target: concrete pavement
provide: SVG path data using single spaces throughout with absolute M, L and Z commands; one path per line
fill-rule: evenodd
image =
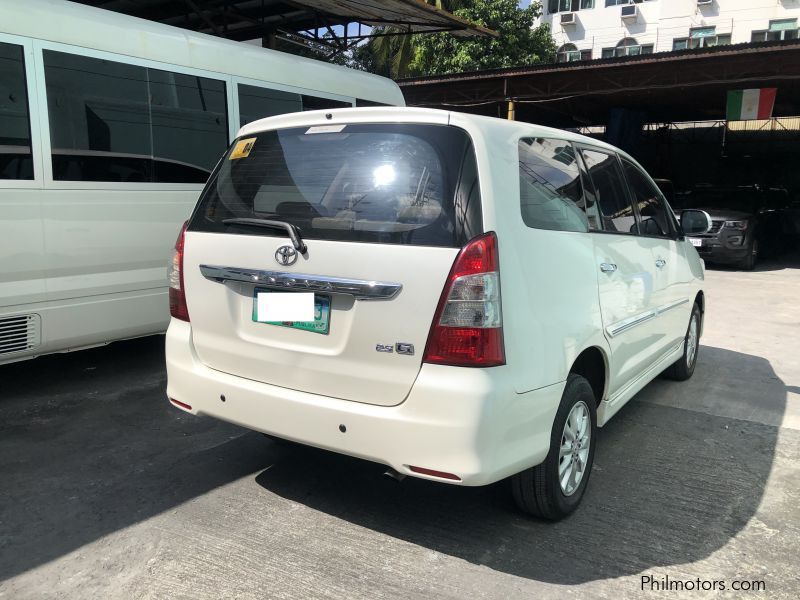
M 726 592 L 684 592 L 685 597 L 745 597 L 796 598 L 800 589 L 800 268 L 771 262 L 755 273 L 709 270 L 706 331 L 695 377 L 684 385 L 658 380 L 646 388 L 601 431 L 589 492 L 577 514 L 558 524 L 544 524 L 516 513 L 505 483 L 478 489 L 451 487 L 409 478 L 399 485 L 380 476 L 381 466 L 311 449 L 276 444 L 255 433 L 208 419 L 198 419 L 170 407 L 164 398 L 162 339 L 150 338 L 0 368 L 0 598 L 517 598 L 641 598 L 641 578 L 723 581 Z M 729 590 L 733 580 L 763 581 L 767 592 L 743 594 Z

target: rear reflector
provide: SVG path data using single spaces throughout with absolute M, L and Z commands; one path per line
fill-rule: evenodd
M 172 398 L 169 398 L 170 402 L 179 407 L 186 410 L 192 410 L 191 406 L 185 403 L 176 400 Z
M 461 481 L 461 478 L 456 475 L 449 473 L 425 468 L 413 466 L 410 465 L 409 468 L 412 472 L 436 477 L 451 480 L 457 481 Z
M 185 233 L 189 222 L 185 222 L 182 227 L 176 242 L 168 268 L 169 297 L 170 311 L 171 316 L 178 319 L 189 322 L 190 319 L 186 302 L 184 282 L 184 247 Z
M 429 334 L 423 361 L 436 364 L 471 367 L 487 367 L 505 364 L 503 336 L 497 239 L 492 231 L 473 239 L 461 250 L 452 267 L 441 296 Z

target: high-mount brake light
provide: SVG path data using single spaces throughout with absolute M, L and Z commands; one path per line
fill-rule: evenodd
M 428 363 L 470 367 L 491 367 L 505 364 L 502 322 L 497 235 L 493 231 L 472 239 L 460 251 L 447 278 L 430 330 L 423 360 Z

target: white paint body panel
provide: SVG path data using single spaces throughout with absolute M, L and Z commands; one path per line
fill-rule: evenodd
M 236 267 L 277 269 L 272 254 L 285 237 L 187 233 L 184 269 L 189 315 L 197 314 L 202 326 L 173 319 L 167 334 L 168 397 L 190 405 L 193 414 L 207 414 L 277 436 L 390 465 L 405 474 L 410 464 L 456 474 L 464 485 L 485 485 L 542 462 L 548 453 L 552 425 L 568 374 L 577 357 L 588 348 L 600 350 L 606 364 L 606 387 L 598 408 L 598 424 L 603 425 L 627 400 L 678 357 L 694 297 L 702 290 L 703 265 L 689 242 L 621 235 L 538 230 L 525 226 L 520 214 L 517 143 L 523 137 L 557 138 L 614 150 L 608 145 L 573 134 L 532 125 L 425 109 L 374 108 L 330 110 L 330 121 L 320 112 L 262 119 L 243 128 L 241 136 L 273 128 L 343 123 L 384 122 L 445 123 L 464 129 L 473 138 L 480 180 L 484 231 L 495 231 L 498 237 L 506 365 L 484 369 L 421 364 L 418 356 L 380 355 L 373 346 L 385 335 L 388 342 L 409 341 L 422 353 L 436 303 L 457 250 L 453 249 L 308 240 L 309 261 L 278 269 L 401 283 L 405 290 L 391 301 L 353 302 L 334 314 L 343 330 L 327 339 L 295 330 L 270 334 L 268 344 L 252 332 L 263 326 L 240 317 L 252 305 L 252 285 L 209 282 L 199 272 L 199 264 L 229 264 Z M 691 300 L 611 338 L 605 329 L 639 311 L 654 310 L 685 295 Z M 598 264 L 608 256 L 626 268 L 615 277 L 604 280 Z M 657 272 L 656 258 L 666 260 L 667 267 Z
M 395 82 L 366 73 L 222 39 L 61 0 L 0 0 L 0 42 L 18 45 L 24 49 L 35 179 L 29 181 L 0 180 L 0 317 L 34 313 L 41 316 L 42 343 L 30 350 L 0 355 L 0 363 L 101 344 L 120 339 L 163 332 L 169 323 L 165 267 L 182 222 L 188 218 L 202 188 L 202 184 L 181 184 L 55 181 L 52 174 L 50 137 L 42 51 L 46 49 L 211 78 L 226 82 L 229 139 L 233 139 L 239 126 L 238 83 L 318 96 L 352 103 L 358 98 L 393 105 L 405 104 Z

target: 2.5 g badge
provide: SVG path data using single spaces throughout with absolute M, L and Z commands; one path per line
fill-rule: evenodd
M 386 353 L 395 353 L 403 355 L 414 355 L 414 345 L 409 343 L 399 342 L 393 345 L 391 344 L 376 344 L 376 351 Z

